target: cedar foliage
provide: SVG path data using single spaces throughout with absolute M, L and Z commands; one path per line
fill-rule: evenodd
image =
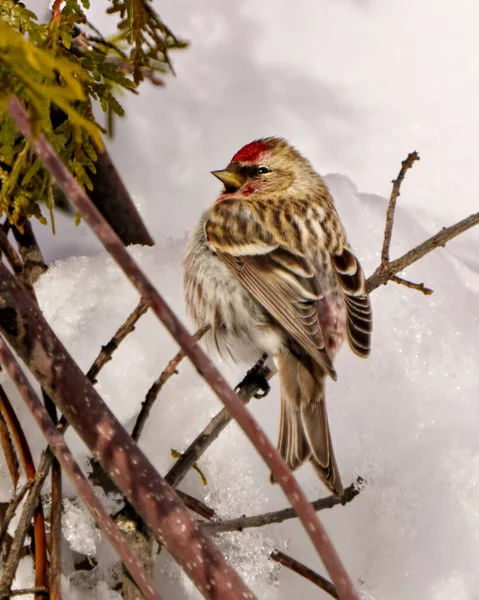
M 136 94 L 138 86 L 146 79 L 157 85 L 163 85 L 163 76 L 173 72 L 168 52 L 186 47 L 186 43 L 172 33 L 153 9 L 150 0 L 105 0 L 106 11 L 119 18 L 116 35 L 112 39 L 106 40 L 88 20 L 85 12 L 89 7 L 89 0 L 55 0 L 50 21 L 39 23 L 36 15 L 19 2 L 12 0 L 0 0 L 0 215 L 4 215 L 21 230 L 25 219 L 35 217 L 46 224 L 40 204 L 45 202 L 50 212 L 53 227 L 53 209 L 56 195 L 54 182 L 31 150 L 28 143 L 18 132 L 6 109 L 8 98 L 14 93 L 28 110 L 34 130 L 43 133 L 84 190 L 92 190 L 91 173 L 95 173 L 95 161 L 102 146 L 101 133 L 112 134 L 114 118 L 124 116 L 124 110 L 118 98 L 125 90 Z M 92 110 L 97 103 L 106 115 L 105 127 L 98 122 Z

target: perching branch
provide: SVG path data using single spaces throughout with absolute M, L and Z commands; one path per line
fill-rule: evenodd
M 174 488 L 178 486 L 184 478 L 189 470 L 199 459 L 231 421 L 233 419 L 225 407 L 213 417 L 207 426 L 196 438 L 185 451 L 165 476 L 165 480 Z M 259 390 L 257 384 L 253 381 L 248 381 L 239 391 L 238 396 L 246 406 Z M 267 366 L 263 365 L 261 373 L 268 380 L 274 375 Z
M 338 600 L 338 595 L 334 585 L 322 576 L 300 562 L 278 550 L 274 550 L 270 555 L 271 559 L 286 567 L 305 578 L 334 598 Z
M 169 363 L 160 376 L 153 384 L 147 393 L 146 397 L 136 421 L 132 434 L 132 438 L 136 441 L 138 441 L 148 418 L 152 407 L 158 395 L 162 388 L 171 376 L 177 372 L 176 369 L 185 356 L 184 350 L 180 350 Z M 209 325 L 198 330 L 193 336 L 196 341 L 199 341 L 209 329 Z
M 67 446 L 62 434 L 58 431 L 44 406 L 36 395 L 12 353 L 4 341 L 0 337 L 0 361 L 8 372 L 45 437 L 52 451 L 75 487 L 80 497 L 131 574 L 147 599 L 156 600 L 161 600 L 161 596 L 154 589 L 154 584 L 143 568 L 139 565 L 129 547 L 124 541 L 121 533 L 105 510 Z M 7 591 L 2 586 L 0 593 L 5 595 Z
M 238 518 L 207 523 L 203 525 L 205 531 L 211 535 L 227 532 L 236 531 L 242 531 L 248 528 L 262 527 L 267 525 L 280 523 L 298 517 L 292 508 L 287 508 L 281 510 L 270 512 L 248 517 L 244 515 Z M 344 496 L 342 500 L 332 495 L 325 498 L 321 498 L 311 503 L 315 511 L 319 511 L 332 508 L 337 505 L 346 504 L 352 501 L 360 492 L 360 485 L 362 481 L 360 479 L 345 489 Z
M 343 600 L 358 600 L 358 595 L 337 554 L 325 530 L 303 492 L 283 459 L 221 374 L 181 323 L 124 247 L 120 240 L 70 174 L 54 151 L 42 135 L 35 138 L 32 134 L 27 113 L 17 98 L 12 98 L 8 104 L 8 112 L 20 131 L 28 140 L 42 162 L 71 201 L 79 211 L 144 299 L 150 302 L 152 309 L 178 343 L 243 430 L 271 470 L 275 478 L 290 501 L 337 588 L 339 597 Z M 141 515 L 140 502 L 135 497 L 137 510 Z M 99 409 L 101 401 L 98 396 L 95 403 Z M 79 430 L 84 439 L 89 438 L 84 431 Z M 121 473 L 117 477 L 118 483 L 122 478 Z M 191 569 L 189 575 L 195 580 Z M 93 439 L 88 440 L 95 446 Z M 224 570 L 228 568 L 224 561 Z M 67 418 L 71 420 L 71 413 Z M 162 483 L 158 477 L 158 484 Z

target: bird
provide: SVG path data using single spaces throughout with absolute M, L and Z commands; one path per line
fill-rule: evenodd
M 348 242 L 344 228 L 327 185 L 305 157 L 284 139 L 277 137 L 266 137 L 247 144 L 234 155 L 226 169 L 211 172 L 224 185 L 221 193 L 203 214 L 188 238 L 183 263 L 183 281 L 187 312 L 198 327 L 209 326 L 211 337 L 220 352 L 228 351 L 232 357 L 251 350 L 272 357 L 279 373 L 281 399 L 278 450 L 292 471 L 309 461 L 321 480 L 334 495 L 341 498 L 344 490 L 332 443 L 325 398 L 326 378 L 338 379 L 333 360 L 346 340 L 355 354 L 365 358 L 371 353 L 372 311 L 363 269 Z

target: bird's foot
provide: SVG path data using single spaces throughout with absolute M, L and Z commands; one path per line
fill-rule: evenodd
M 270 374 L 269 368 L 265 365 L 267 358 L 267 354 L 263 354 L 259 360 L 247 373 L 243 380 L 235 387 L 235 392 L 239 392 L 248 386 L 252 386 L 258 390 L 253 395 L 254 398 L 260 399 L 266 397 L 271 389 L 267 378 Z

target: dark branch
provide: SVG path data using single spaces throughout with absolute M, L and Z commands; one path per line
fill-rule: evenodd
M 395 211 L 397 198 L 399 197 L 401 185 L 408 170 L 413 166 L 414 162 L 420 160 L 418 153 L 414 150 L 403 162 L 398 177 L 394 180 L 389 203 L 387 211 L 386 222 L 381 259 L 381 264 L 387 264 L 389 261 L 389 255 Z
M 96 384 L 96 378 L 103 367 L 111 360 L 113 352 L 118 348 L 121 343 L 130 333 L 134 331 L 136 324 L 142 315 L 148 310 L 149 304 L 143 300 L 141 300 L 137 306 L 120 327 L 108 343 L 102 347 L 100 352 L 86 375 L 92 384 Z
M 227 532 L 236 531 L 241 531 L 248 528 L 254 528 L 283 522 L 286 520 L 298 518 L 292 507 L 280 510 L 261 514 L 253 516 L 242 516 L 238 518 L 208 523 L 203 525 L 204 530 L 211 535 Z M 332 495 L 327 497 L 316 500 L 311 503 L 315 511 L 319 511 L 332 508 L 335 506 L 351 502 L 360 492 L 360 479 L 345 489 L 344 496 L 342 500 Z
M 338 595 L 336 589 L 333 584 L 322 576 L 303 564 L 289 556 L 278 550 L 274 550 L 271 554 L 271 559 L 277 562 L 305 578 L 334 598 L 338 600 Z
M 185 356 L 184 350 L 180 350 L 169 363 L 160 376 L 153 384 L 149 390 L 143 403 L 132 433 L 132 438 L 136 441 L 138 441 L 148 418 L 152 407 L 158 395 L 162 388 L 171 376 L 176 373 L 176 369 Z M 201 339 L 205 333 L 209 330 L 209 326 L 202 328 L 195 333 L 194 338 L 197 341 Z

